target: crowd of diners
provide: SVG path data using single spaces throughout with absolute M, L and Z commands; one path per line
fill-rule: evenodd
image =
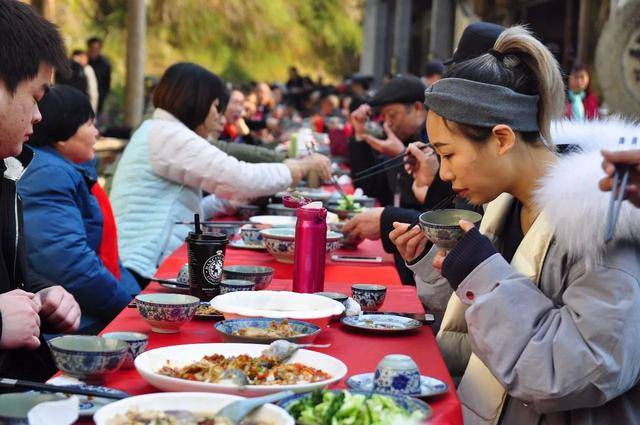
M 343 230 L 367 239 L 381 239 L 385 250 L 394 254 L 403 283 L 417 286 L 417 297 L 437 319 L 438 343 L 461 399 L 465 424 L 565 424 L 640 423 L 640 150 L 618 150 L 619 137 L 638 137 L 640 128 L 630 120 L 599 117 L 598 100 L 589 88 L 589 73 L 584 66 L 573 67 L 566 85 L 556 59 L 534 34 L 519 26 L 508 28 L 481 22 L 467 26 L 452 58 L 445 63 L 429 63 L 423 78 L 407 75 L 389 76 L 378 90 L 371 90 L 371 80 L 358 74 L 335 87 L 311 81 L 292 67 L 286 85 L 260 83 L 236 88 L 200 65 L 184 62 L 168 66 L 154 90 L 152 114 L 133 132 L 120 160 L 108 195 L 97 182 L 94 147 L 97 137 L 95 105 L 83 90 L 62 84 L 51 85 L 53 73 L 68 76 L 69 64 L 60 32 L 28 5 L 14 0 L 0 0 L 0 154 L 3 176 L 0 188 L 0 376 L 44 380 L 56 372 L 45 341 L 53 335 L 70 333 L 97 334 L 145 287 L 163 260 L 182 244 L 190 228 L 183 223 L 199 212 L 206 217 L 233 215 L 238 205 L 295 186 L 312 172 L 327 182 L 333 173 L 330 159 L 318 153 L 289 159 L 281 144 L 302 127 L 329 134 L 332 154 L 348 164 L 353 174 L 406 151 L 412 158 L 403 168 L 357 183 L 381 205 L 354 216 Z M 484 215 L 479 228 L 463 220 L 459 224 L 466 234 L 450 252 L 433 247 L 419 228 L 409 226 L 420 214 L 449 199 L 448 208 L 472 209 Z M 629 180 L 613 240 L 605 241 L 605 224 L 616 173 L 628 169 Z M 387 137 L 380 138 L 367 133 L 367 122 L 379 121 Z

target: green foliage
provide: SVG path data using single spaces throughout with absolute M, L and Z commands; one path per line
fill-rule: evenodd
M 147 32 L 147 74 L 159 76 L 171 64 L 180 61 L 192 61 L 204 66 L 232 81 L 241 82 L 252 80 L 286 80 L 288 65 L 295 65 L 304 73 L 335 80 L 357 69 L 358 57 L 362 47 L 362 12 L 365 0 L 147 0 L 148 27 Z M 116 83 L 124 80 L 126 50 L 126 0 L 69 0 L 56 3 L 56 18 L 67 40 L 69 49 L 84 47 L 86 38 L 95 35 L 105 38 L 105 53 L 113 63 Z

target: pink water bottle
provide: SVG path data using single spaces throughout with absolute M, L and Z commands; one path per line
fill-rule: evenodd
M 327 226 L 326 222 L 327 210 L 323 208 L 321 202 L 313 202 L 297 208 L 297 221 L 295 235 L 294 267 L 293 276 L 293 292 L 306 293 L 322 292 L 324 288 L 324 274 L 326 250 L 326 244 Z

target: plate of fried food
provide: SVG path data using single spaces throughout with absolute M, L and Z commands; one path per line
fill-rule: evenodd
M 214 308 L 207 302 L 201 302 L 196 311 L 194 318 L 200 320 L 220 320 L 224 318 L 223 314 Z
M 211 392 L 240 395 L 251 397 L 289 390 L 297 393 L 310 391 L 316 388 L 323 388 L 342 379 L 347 374 L 347 367 L 342 361 L 326 354 L 306 349 L 296 349 L 290 357 L 282 358 L 268 354 L 269 345 L 259 344 L 225 343 L 206 343 L 169 346 L 147 351 L 136 358 L 135 365 L 138 372 L 148 383 L 161 390 L 187 392 Z
M 320 332 L 322 330 L 319 326 L 303 321 L 288 319 L 254 318 L 244 318 L 240 319 L 232 319 L 221 321 L 214 325 L 215 330 L 219 332 L 224 342 L 257 343 L 264 344 L 268 344 L 276 340 L 282 339 L 296 343 L 311 343 Z

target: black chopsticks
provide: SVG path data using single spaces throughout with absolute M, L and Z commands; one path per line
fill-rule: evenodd
M 5 387 L 29 390 L 36 390 L 55 393 L 73 394 L 91 396 L 118 400 L 126 398 L 128 396 L 95 390 L 91 390 L 74 387 L 60 386 L 30 381 L 5 378 L 0 378 L 0 387 Z
M 355 174 L 355 178 L 351 181 L 354 183 L 371 177 L 379 174 L 384 173 L 399 167 L 404 166 L 404 161 L 402 161 L 403 158 L 410 157 L 411 153 L 406 149 L 402 153 L 396 156 L 382 162 L 374 165 L 364 170 L 359 171 Z M 431 146 L 429 143 L 418 148 L 421 150 Z M 432 152 L 429 156 L 434 154 Z
M 444 198 L 431 208 L 427 211 L 433 211 L 437 210 L 444 209 L 454 200 L 457 195 L 454 193 L 455 194 L 451 194 Z M 417 219 L 413 221 L 407 229 L 407 232 L 411 230 L 411 229 L 419 224 L 419 216 Z
M 614 174 L 614 182 L 611 194 L 608 211 L 605 232 L 605 243 L 606 243 L 612 240 L 615 234 L 615 228 L 617 223 L 624 198 L 629 177 L 631 166 L 627 165 L 616 165 L 616 170 Z M 631 146 L 633 148 L 638 144 L 638 137 L 632 137 Z M 620 147 L 625 145 L 625 137 L 620 137 L 618 145 Z M 622 178 L 620 175 L 622 172 Z

